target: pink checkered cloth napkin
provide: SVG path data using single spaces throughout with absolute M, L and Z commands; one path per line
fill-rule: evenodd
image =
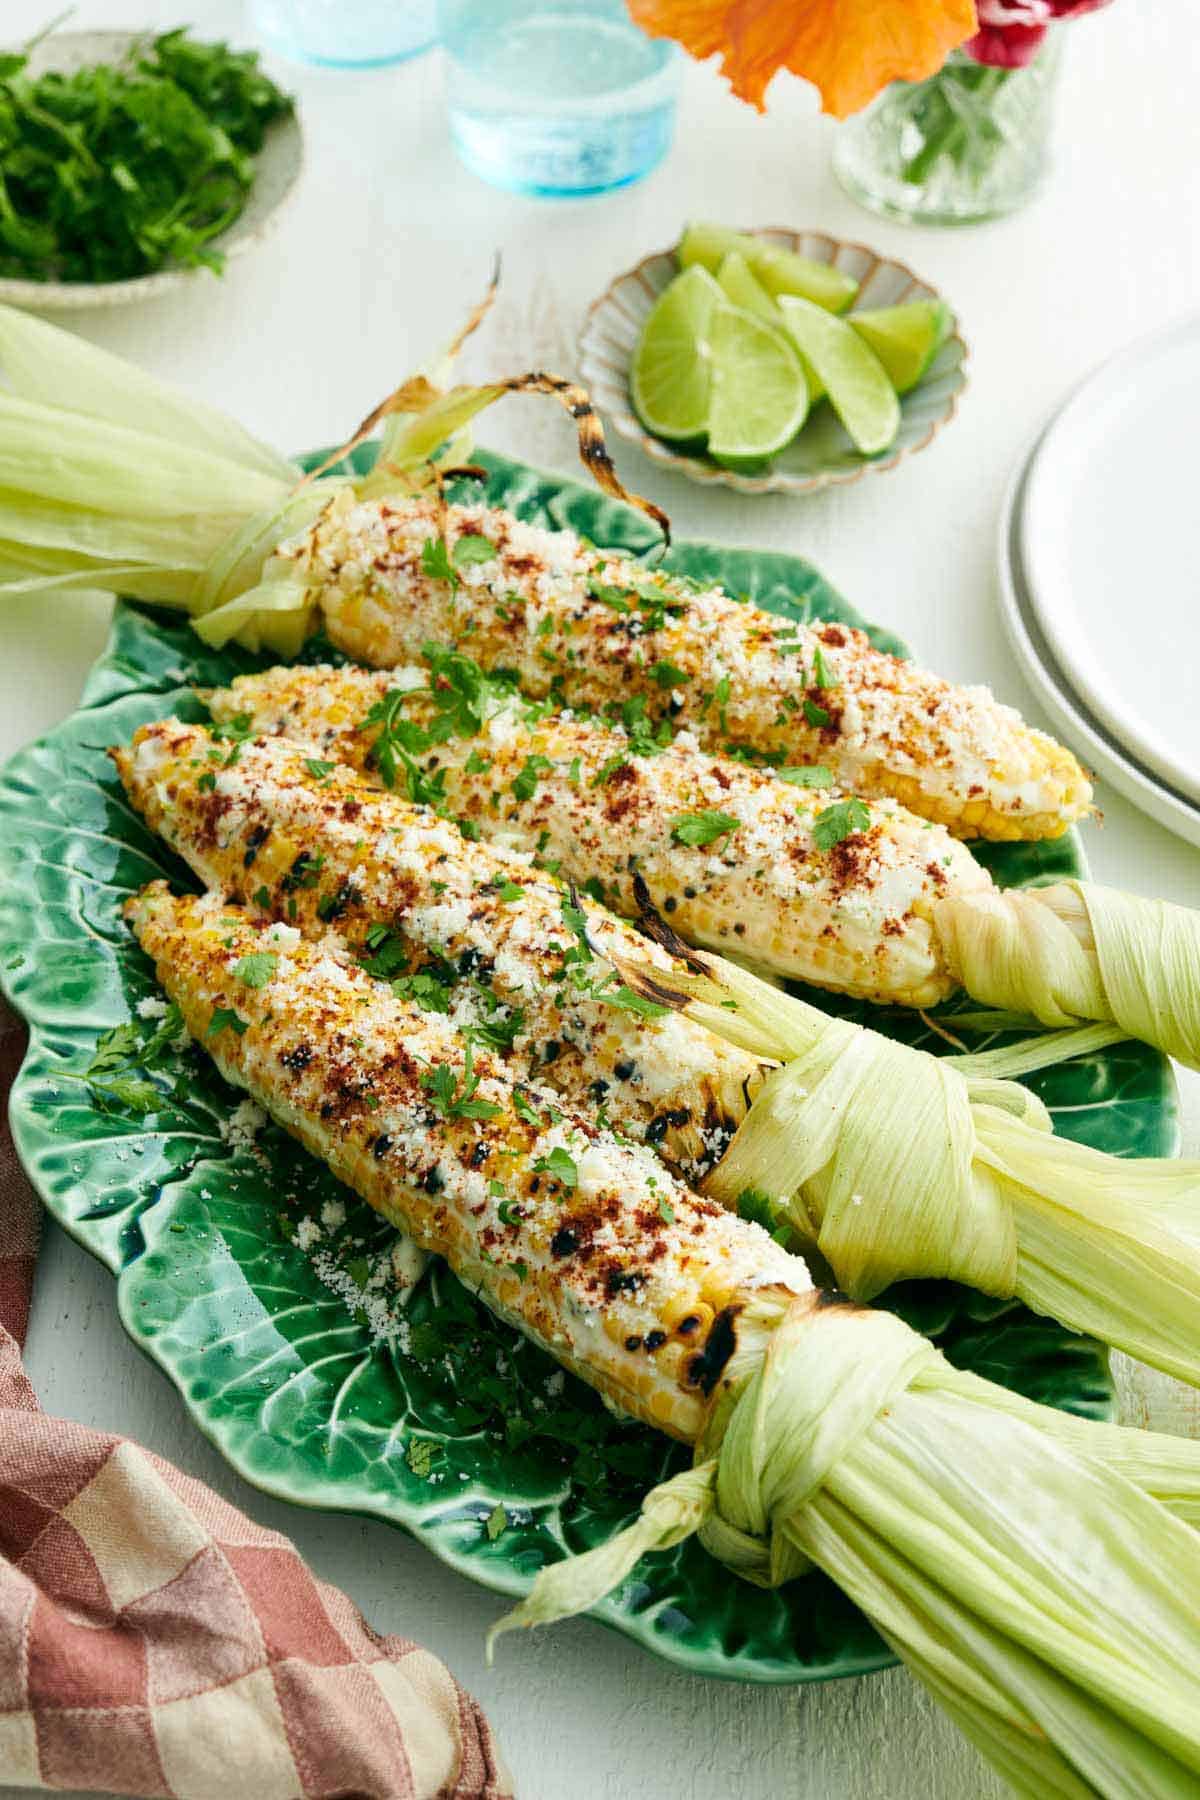
M 184 1800 L 501 1800 L 513 1792 L 484 1714 L 436 1658 L 408 1639 L 377 1636 L 342 1592 L 315 1579 L 292 1545 L 133 1442 L 42 1413 L 21 1362 L 38 1239 L 38 1204 L 16 1161 L 6 1123 L 0 1133 L 0 1785 L 89 1790 Z M 0 1121 L 23 1050 L 23 1033 L 0 1001 Z

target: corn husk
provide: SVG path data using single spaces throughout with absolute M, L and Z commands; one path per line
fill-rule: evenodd
M 1200 1687 L 1195 1668 L 1196 1619 L 1200 1614 L 1200 1537 L 1103 1459 L 1114 1429 L 1076 1423 L 1074 1444 L 1044 1428 L 1041 1409 L 952 1371 L 938 1352 L 896 1318 L 816 1297 L 793 1304 L 779 1319 L 765 1352 L 713 1410 L 693 1468 L 652 1490 L 632 1527 L 596 1550 L 543 1569 L 530 1595 L 492 1631 L 549 1622 L 595 1604 L 628 1574 L 640 1553 L 668 1547 L 698 1530 L 704 1545 L 749 1579 L 770 1586 L 818 1565 L 847 1592 L 1016 1791 L 1033 1799 L 1103 1794 L 1182 1800 L 1200 1783 Z
M 973 1058 L 937 1058 L 828 1015 L 718 958 L 687 952 L 688 966 L 666 986 L 660 973 L 624 965 L 620 973 L 649 998 L 681 1008 L 696 1021 L 752 1053 L 781 1065 L 768 1079 L 704 1190 L 732 1207 L 748 1189 L 767 1195 L 805 1242 L 819 1249 L 845 1292 L 867 1300 L 897 1280 L 930 1275 L 954 1279 L 1024 1303 L 1195 1385 L 1200 1385 L 1200 1163 L 1170 1159 L 1119 1160 L 1056 1136 L 1044 1106 L 1008 1075 L 1078 1048 L 1078 1033 Z
M 0 593 L 52 593 L 72 589 L 105 590 L 184 610 L 204 641 L 294 656 L 314 623 L 315 608 L 302 557 L 276 555 L 280 546 L 302 538 L 340 491 L 372 498 L 426 491 L 470 455 L 472 419 L 505 394 L 531 392 L 556 397 L 576 421 L 582 458 L 604 490 L 641 507 L 670 535 L 665 514 L 623 488 L 605 448 L 602 429 L 583 389 L 540 371 L 474 387 L 450 385 L 453 363 L 465 339 L 485 315 L 495 290 L 495 277 L 484 300 L 429 368 L 404 382 L 369 414 L 349 440 L 308 476 L 216 411 L 78 338 L 22 313 L 0 307 L 0 365 L 8 386 L 0 391 Z M 375 468 L 357 480 L 339 471 L 345 455 L 380 427 L 384 436 Z
M 1014 1009 L 1054 1028 L 1089 1020 L 1114 1022 L 1126 1035 L 1150 1043 L 1192 1067 L 1200 1067 L 1200 913 L 1166 902 L 1121 893 L 1089 882 L 1069 881 L 1042 888 L 974 893 L 938 902 L 933 922 L 952 973 L 972 996 L 993 1007 Z

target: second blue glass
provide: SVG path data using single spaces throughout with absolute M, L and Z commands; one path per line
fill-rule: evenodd
M 661 162 L 673 137 L 678 73 L 675 47 L 648 38 L 630 19 L 622 0 L 439 0 L 439 27 L 447 61 L 447 96 L 452 137 L 459 156 L 471 170 L 495 185 L 530 194 L 572 196 L 600 193 L 638 180 Z

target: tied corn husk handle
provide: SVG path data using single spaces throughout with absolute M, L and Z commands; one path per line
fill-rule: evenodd
M 1114 1441 L 1143 1434 L 1067 1420 L 951 1368 L 934 1348 L 897 1319 L 813 1294 L 785 1310 L 755 1367 L 738 1371 L 732 1390 L 714 1408 L 691 1469 L 652 1490 L 634 1523 L 607 1545 L 543 1569 L 529 1595 L 490 1634 L 551 1621 L 595 1605 L 630 1573 L 640 1554 L 666 1549 L 697 1532 L 708 1549 L 749 1580 L 772 1586 L 818 1565 L 848 1593 L 1017 1792 L 1028 1796 L 1117 1794 L 1182 1799 L 1200 1782 L 1200 1687 L 1195 1670 L 1195 1621 L 1200 1603 L 1200 1538 L 1120 1468 Z M 1128 1472 L 1145 1477 L 1156 1450 L 1128 1459 Z M 1200 1465 L 1200 1446 L 1184 1444 L 1167 1456 Z
M 1120 1160 L 1054 1135 L 1046 1108 L 1007 1074 L 1075 1052 L 1104 1026 L 974 1058 L 935 1057 L 819 1011 L 727 961 L 682 947 L 658 922 L 683 968 L 670 975 L 625 962 L 619 973 L 635 990 L 688 1016 L 752 1053 L 782 1065 L 771 1074 L 703 1189 L 731 1208 L 748 1189 L 766 1196 L 804 1241 L 818 1247 L 845 1292 L 869 1300 L 895 1281 L 917 1277 L 952 1278 L 1001 1297 L 1011 1297 L 1180 1378 L 1200 1386 L 1200 1163 L 1168 1159 Z
M 70 589 L 106 590 L 184 611 L 203 640 L 294 656 L 315 624 L 317 606 L 302 557 L 276 555 L 278 548 L 303 536 L 340 494 L 368 499 L 426 493 L 466 461 L 472 448 L 471 420 L 510 392 L 549 395 L 563 405 L 576 425 L 581 459 L 604 491 L 648 514 L 669 542 L 669 521 L 659 508 L 622 486 L 606 447 L 602 427 L 584 389 L 540 370 L 473 387 L 450 385 L 453 359 L 492 304 L 497 275 L 462 331 L 426 369 L 408 378 L 369 414 L 352 437 L 308 477 L 218 412 L 77 338 L 20 312 L 0 306 L 0 367 L 8 387 L 0 388 L 0 594 L 47 594 Z M 381 450 L 374 469 L 363 478 L 335 472 L 342 458 L 382 426 Z
M 1192 1067 L 1200 1067 L 1200 913 L 1169 903 L 1121 893 L 1090 882 L 1073 880 L 1042 888 L 973 893 L 941 900 L 934 910 L 934 927 L 952 974 L 970 994 L 987 1005 L 1026 1014 L 1051 1027 L 1073 1026 L 1082 1021 L 1112 1021 L 1129 1036 L 1148 1042 Z

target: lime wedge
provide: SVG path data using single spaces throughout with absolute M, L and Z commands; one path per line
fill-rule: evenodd
M 850 315 L 847 321 L 874 352 L 887 372 L 898 394 L 909 392 L 924 376 L 953 327 L 954 316 L 946 302 L 935 299 L 925 299 L 891 307 L 866 310 Z
M 710 273 L 698 265 L 677 276 L 659 296 L 647 316 L 634 353 L 630 381 L 632 402 L 642 424 L 654 435 L 677 443 L 702 438 L 707 428 L 711 386 L 711 350 L 707 334 L 714 307 L 723 303 L 722 291 Z
M 712 381 L 708 428 L 709 455 L 724 466 L 744 470 L 756 469 L 789 443 L 804 422 L 808 407 L 807 390 L 800 362 L 784 332 L 747 311 L 724 303 L 712 312 L 709 328 L 712 352 Z
M 784 326 L 783 316 L 776 303 L 755 277 L 741 251 L 731 251 L 722 259 L 717 276 L 719 284 L 731 303 L 779 328 Z M 823 395 L 825 391 L 811 365 L 801 356 L 801 362 L 808 392 L 810 409 Z
M 832 265 L 803 257 L 780 247 L 764 245 L 751 264 L 756 276 L 772 296 L 795 295 L 806 299 L 833 313 L 842 313 L 850 306 L 858 290 L 858 281 Z
M 829 400 L 856 447 L 865 455 L 876 455 L 887 449 L 895 438 L 900 422 L 899 400 L 886 371 L 871 347 L 844 321 L 799 296 L 780 295 L 779 302 L 790 333 L 801 352 L 811 362 L 827 391 Z
M 717 271 L 717 280 L 730 303 L 744 311 L 749 312 L 779 329 L 784 328 L 782 315 L 772 298 L 755 278 L 745 257 L 740 251 L 732 250 L 723 258 Z
M 676 253 L 683 268 L 699 264 L 715 274 L 726 256 L 735 250 L 744 257 L 753 275 L 772 297 L 792 292 L 833 312 L 842 313 L 851 303 L 859 286 L 852 277 L 824 262 L 806 258 L 750 234 L 742 234 L 717 225 L 697 222 L 687 225 Z

